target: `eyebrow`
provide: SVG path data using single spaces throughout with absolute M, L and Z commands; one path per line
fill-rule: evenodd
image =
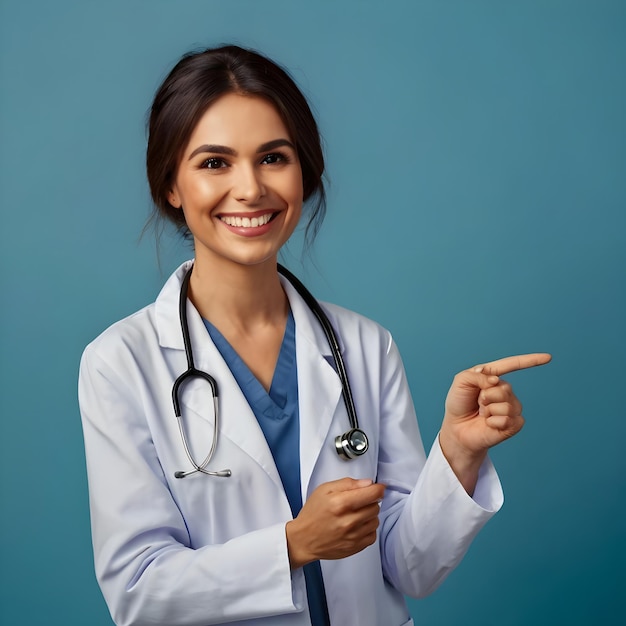
M 227 146 L 215 144 L 204 144 L 195 149 L 190 155 L 188 161 L 199 154 L 206 153 L 220 154 L 231 156 L 237 156 L 236 150 Z M 258 147 L 257 152 L 260 153 L 272 150 L 281 147 L 289 147 L 295 151 L 295 147 L 291 141 L 281 138 L 264 143 Z

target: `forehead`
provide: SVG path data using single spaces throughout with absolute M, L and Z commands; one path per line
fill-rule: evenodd
M 191 151 L 200 144 L 216 144 L 231 147 L 237 150 L 253 149 L 264 143 L 279 138 L 293 140 L 282 118 L 274 105 L 265 99 L 255 96 L 250 96 L 230 93 L 222 96 L 211 105 L 203 114 L 192 133 L 186 151 Z

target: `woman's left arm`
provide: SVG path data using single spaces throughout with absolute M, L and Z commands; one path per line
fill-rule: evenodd
M 412 401 L 401 360 L 395 344 L 390 338 L 381 379 L 378 481 L 386 485 L 380 516 L 379 536 L 385 577 L 401 592 L 412 597 L 422 597 L 432 593 L 459 563 L 479 531 L 500 507 L 503 501 L 501 487 L 494 468 L 486 454 L 488 447 L 514 434 L 512 422 L 518 430 L 521 426 L 520 406 L 506 383 L 495 378 L 515 362 L 508 359 L 484 365 L 481 373 L 474 368 L 457 375 L 448 396 L 444 423 L 427 459 L 424 455 Z

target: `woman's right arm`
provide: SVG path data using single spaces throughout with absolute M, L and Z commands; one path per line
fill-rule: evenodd
M 220 545 L 192 546 L 185 520 L 168 487 L 136 387 L 118 369 L 105 362 L 95 350 L 87 348 L 80 364 L 79 395 L 85 442 L 96 574 L 115 623 L 119 626 L 140 625 L 199 626 L 302 611 L 306 601 L 302 571 L 290 572 L 284 522 L 244 534 Z

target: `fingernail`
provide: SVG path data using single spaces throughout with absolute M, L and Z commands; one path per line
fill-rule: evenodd
M 357 481 L 357 485 L 360 487 L 364 487 L 369 486 L 374 483 L 373 482 L 371 479 L 358 479 Z
M 476 367 L 473 371 L 476 373 L 481 373 L 483 371 L 483 367 L 482 366 L 480 367 Z

